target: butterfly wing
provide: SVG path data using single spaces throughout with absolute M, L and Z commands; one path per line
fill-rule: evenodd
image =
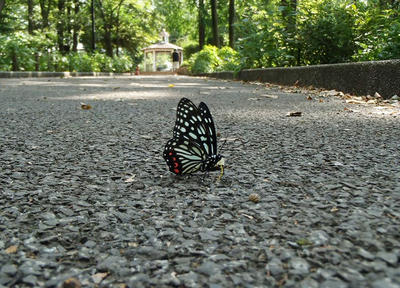
M 216 151 L 216 139 L 211 138 L 215 135 L 215 130 L 211 115 L 208 108 L 204 103 L 200 104 L 199 108 L 188 99 L 186 98 L 182 98 L 179 103 L 177 109 L 177 116 L 174 128 L 173 135 L 174 138 L 182 137 L 190 141 L 198 144 L 205 153 L 210 156 Z M 202 117 L 206 117 L 208 123 Z
M 164 151 L 163 156 L 168 166 L 170 171 L 178 175 L 182 175 L 189 174 L 193 173 L 200 169 L 206 159 L 206 155 L 203 149 L 195 142 L 189 140 L 183 137 L 175 138 L 169 140 L 166 145 Z
M 210 148 L 210 155 L 216 155 L 217 153 L 217 143 L 215 127 L 212 116 L 207 105 L 203 102 L 202 101 L 199 105 L 200 115 L 203 121 L 203 124 L 208 135 L 208 142 L 207 144 Z

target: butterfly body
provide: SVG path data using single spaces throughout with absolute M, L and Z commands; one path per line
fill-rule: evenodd
M 192 174 L 197 171 L 214 171 L 219 169 L 223 170 L 224 159 L 221 155 L 217 153 L 217 143 L 214 123 L 210 112 L 206 104 L 201 102 L 197 108 L 188 98 L 182 98 L 178 104 L 177 113 L 177 117 L 174 128 L 173 134 L 173 138 L 168 141 L 164 150 L 163 156 L 168 166 L 170 171 L 178 175 Z

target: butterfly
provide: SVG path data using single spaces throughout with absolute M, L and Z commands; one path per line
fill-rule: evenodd
M 221 173 L 218 179 L 222 178 L 224 161 L 223 156 L 217 153 L 217 142 L 214 122 L 208 107 L 204 102 L 201 102 L 197 108 L 193 102 L 186 98 L 182 98 L 177 107 L 176 120 L 173 132 L 173 138 L 167 142 L 164 149 L 163 156 L 168 166 L 170 171 L 178 175 L 192 174 L 197 171 L 207 172 L 221 169 Z

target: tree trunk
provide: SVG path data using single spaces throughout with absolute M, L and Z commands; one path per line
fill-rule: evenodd
M 40 0 L 40 8 L 42 19 L 42 24 L 41 26 L 43 30 L 45 29 L 49 26 L 49 22 L 48 18 L 51 7 L 51 0 Z M 47 3 L 47 8 L 46 5 L 46 1 Z
M 28 0 L 28 32 L 29 34 L 33 34 L 34 27 L 33 26 L 33 0 Z
M 91 0 L 91 38 L 92 52 L 94 52 L 96 48 L 96 44 L 95 27 L 95 13 L 94 4 L 94 0 Z
M 79 0 L 74 0 L 74 6 L 75 4 L 74 11 L 74 15 L 73 34 L 73 46 L 72 48 L 74 52 L 77 52 L 78 40 L 78 36 L 80 28 L 80 19 L 79 21 L 78 16 L 80 9 L 80 4 Z
M 59 50 L 61 53 L 65 53 L 64 38 L 64 28 L 65 30 L 64 23 L 64 14 L 65 4 L 65 0 L 58 0 L 58 16 L 56 28 L 57 30 L 57 42 Z
M 0 0 L 0 20 L 1 18 L 1 13 L 5 5 L 5 0 Z
M 111 32 L 111 27 L 109 25 L 105 25 L 104 38 L 105 45 L 106 55 L 110 57 L 113 57 L 112 41 Z
M 213 45 L 217 46 L 217 47 L 221 46 L 219 44 L 219 39 L 218 24 L 217 5 L 217 0 L 211 0 L 211 5 L 212 21 L 212 25 L 213 41 Z
M 205 42 L 205 23 L 204 19 L 205 13 L 204 4 L 204 0 L 199 0 L 198 15 L 198 21 L 199 43 L 199 47 L 200 51 L 204 46 Z
M 235 1 L 233 0 L 229 0 L 229 45 L 233 50 L 234 48 L 234 31 L 235 13 Z
M 19 65 L 17 55 L 14 49 L 11 52 L 12 67 L 12 71 L 18 71 L 19 69 Z

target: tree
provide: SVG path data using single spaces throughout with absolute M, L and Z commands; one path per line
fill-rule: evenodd
M 34 5 L 33 0 L 28 0 L 28 16 L 27 14 L 28 20 L 28 32 L 29 34 L 33 34 L 34 27 L 33 22 L 33 7 Z
M 5 0 L 0 0 L 0 16 L 1 18 L 1 13 L 3 9 L 5 4 Z
M 68 52 L 69 48 L 65 43 L 64 39 L 65 27 L 65 1 L 67 0 L 58 0 L 57 7 L 58 8 L 56 29 L 57 33 L 57 42 L 58 48 L 61 53 L 65 53 Z
M 212 23 L 212 27 L 213 43 L 216 47 L 220 47 L 219 37 L 218 24 L 217 4 L 217 0 L 211 0 L 211 7 Z
M 103 42 L 106 52 L 106 56 L 113 57 L 112 31 L 115 25 L 119 20 L 119 12 L 123 3 L 126 0 L 118 0 L 118 2 L 109 0 L 105 2 L 103 6 L 103 1 L 98 0 L 98 5 L 103 23 L 104 35 Z
M 229 0 L 229 46 L 232 48 L 234 48 L 234 30 L 235 12 L 235 1 L 233 0 Z
M 200 50 L 204 48 L 203 47 L 205 44 L 205 21 L 204 19 L 205 15 L 204 0 L 199 0 L 198 15 L 198 31 L 199 37 L 198 35 L 199 41 L 199 46 Z
M 42 19 L 42 26 L 41 24 L 42 30 L 46 29 L 49 25 L 49 21 L 48 19 L 52 4 L 52 0 L 41 0 L 39 1 L 40 5 L 40 11 Z

